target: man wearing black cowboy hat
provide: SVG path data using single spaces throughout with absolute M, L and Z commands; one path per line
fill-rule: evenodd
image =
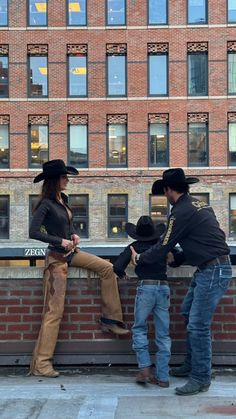
M 132 248 L 132 259 L 134 263 L 141 267 L 163 260 L 177 243 L 183 248 L 181 252 L 169 255 L 170 266 L 178 266 L 185 262 L 190 265 L 197 266 L 197 269 L 193 276 L 191 284 L 182 304 L 181 311 L 186 320 L 187 330 L 187 354 L 183 365 L 178 368 L 173 368 L 170 373 L 176 376 L 189 376 L 189 380 L 184 386 L 176 388 L 176 394 L 181 395 L 190 395 L 209 390 L 211 379 L 211 360 L 212 356 L 211 339 L 211 325 L 214 312 L 219 301 L 227 289 L 232 277 L 232 270 L 229 255 L 229 248 L 225 241 L 225 234 L 220 228 L 213 210 L 208 204 L 198 201 L 189 195 L 189 185 L 198 182 L 198 178 L 186 176 L 182 168 L 164 170 L 162 179 L 154 182 L 151 190 L 154 195 L 165 195 L 169 202 L 173 206 L 168 221 L 166 233 L 161 244 L 157 244 L 140 255 Z
M 166 260 L 160 260 L 148 265 L 138 265 L 135 270 L 138 277 L 138 285 L 135 303 L 133 333 L 133 348 L 136 354 L 138 365 L 140 370 L 136 378 L 136 382 L 142 384 L 150 383 L 159 385 L 161 387 L 169 387 L 169 366 L 171 342 L 169 335 L 169 317 L 170 291 L 166 274 Z M 160 241 L 160 237 L 164 234 L 165 228 L 165 224 L 158 224 L 155 229 L 152 219 L 148 216 L 141 216 L 136 225 L 130 223 L 126 223 L 125 228 L 128 235 L 136 240 L 132 244 L 133 248 L 139 253 L 143 252 Z M 149 346 L 147 320 L 150 313 L 153 313 L 154 326 L 155 330 L 155 342 L 158 349 L 156 357 L 156 365 L 155 378 L 151 373 L 150 367 L 152 364 L 149 352 Z M 125 276 L 125 270 L 130 261 L 132 253 L 129 244 L 115 262 L 113 268 L 115 273 L 121 278 Z

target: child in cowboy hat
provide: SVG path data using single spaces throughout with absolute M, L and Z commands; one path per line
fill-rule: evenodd
M 136 383 L 143 384 L 150 383 L 159 385 L 161 387 L 169 387 L 169 365 L 171 344 L 171 340 L 169 336 L 169 317 L 170 291 L 167 279 L 166 270 L 166 263 L 163 261 L 158 263 L 154 262 L 150 265 L 145 266 L 141 265 L 135 268 L 135 272 L 138 278 L 138 284 L 135 302 L 134 317 L 134 324 L 132 328 L 133 338 L 133 343 L 132 347 L 136 353 L 138 365 L 140 370 L 136 378 Z M 158 243 L 165 230 L 165 224 L 159 224 L 155 227 L 151 217 L 147 216 L 141 216 L 136 225 L 126 222 L 125 229 L 128 235 L 136 240 L 126 247 L 114 264 L 113 268 L 118 277 L 121 278 L 126 276 L 125 270 L 130 261 L 132 253 L 130 247 L 131 246 L 140 254 L 155 244 Z M 158 349 L 156 356 L 156 376 L 152 376 L 150 367 L 152 364 L 149 352 L 149 345 L 147 319 L 151 313 L 153 314 L 155 334 L 155 342 Z

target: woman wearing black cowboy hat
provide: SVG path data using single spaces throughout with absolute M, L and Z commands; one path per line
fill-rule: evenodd
M 170 291 L 167 279 L 166 270 L 166 261 L 158 263 L 155 262 L 147 266 L 137 266 L 135 270 L 138 277 L 138 285 L 135 303 L 133 333 L 133 348 L 136 354 L 138 365 L 140 370 L 136 378 L 136 382 L 143 384 L 148 382 L 159 385 L 161 387 L 169 387 L 169 366 L 171 341 L 169 335 L 169 317 Z M 132 244 L 127 246 L 125 250 L 120 254 L 113 267 L 115 273 L 121 278 L 125 276 L 125 270 L 130 261 L 132 254 L 130 247 L 132 245 L 138 254 L 147 250 L 152 246 L 158 243 L 165 230 L 165 224 L 158 224 L 155 229 L 152 219 L 148 216 L 141 216 L 136 225 L 130 223 L 126 223 L 125 227 L 127 234 L 135 240 Z M 149 346 L 147 320 L 151 312 L 153 314 L 155 333 L 155 342 L 158 349 L 156 356 L 156 365 L 155 378 L 151 372 L 150 367 L 152 364 L 149 352 Z
M 122 312 L 116 278 L 111 263 L 91 254 L 80 251 L 77 247 L 80 239 L 73 226 L 73 215 L 66 196 L 62 191 L 66 189 L 69 180 L 67 175 L 78 175 L 78 171 L 74 167 L 68 166 L 61 160 L 52 160 L 43 164 L 43 172 L 35 177 L 34 183 L 43 182 L 41 197 L 36 207 L 31 225 L 29 234 L 31 238 L 45 242 L 49 244 L 45 263 L 44 280 L 44 314 L 38 339 L 35 347 L 31 364 L 31 374 L 51 377 L 56 377 L 60 374 L 53 369 L 51 361 L 54 352 L 64 307 L 68 265 L 91 270 L 97 273 L 101 280 L 101 293 L 103 309 L 103 317 L 101 317 L 101 323 L 105 329 L 116 334 L 127 334 L 128 330 L 124 328 Z

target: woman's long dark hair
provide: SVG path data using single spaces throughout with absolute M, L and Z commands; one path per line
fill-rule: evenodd
M 52 178 L 45 179 L 43 183 L 41 193 L 38 201 L 34 209 L 34 211 L 38 208 L 42 201 L 42 200 L 46 198 L 51 199 L 57 199 L 58 196 L 60 192 L 59 185 L 60 175 Z

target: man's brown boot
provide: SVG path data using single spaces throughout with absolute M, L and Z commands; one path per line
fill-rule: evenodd
M 136 377 L 136 383 L 141 384 L 145 384 L 151 381 L 152 376 L 151 372 L 150 367 L 146 367 L 141 369 L 140 370 Z

